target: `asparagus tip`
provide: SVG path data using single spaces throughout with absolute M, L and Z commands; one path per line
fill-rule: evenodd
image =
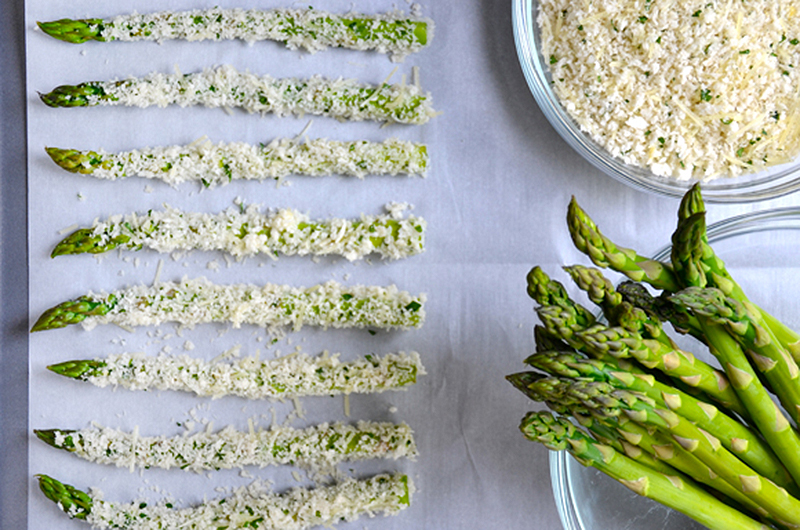
M 84 492 L 44 474 L 35 475 L 39 482 L 39 486 L 44 495 L 51 500 L 59 505 L 60 508 L 72 518 L 85 519 L 91 511 L 93 502 L 90 496 Z
M 105 366 L 105 362 L 97 360 L 73 360 L 47 366 L 47 369 L 55 373 L 63 376 L 81 380 L 86 379 Z

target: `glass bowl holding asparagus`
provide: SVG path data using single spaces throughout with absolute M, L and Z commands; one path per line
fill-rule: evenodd
M 786 284 L 772 285 L 777 276 L 765 275 L 763 267 L 790 272 L 791 252 L 768 252 L 770 245 L 795 238 L 800 227 L 800 210 L 780 210 L 732 219 L 706 230 L 704 205 L 697 186 L 688 192 L 681 203 L 672 248 L 651 260 L 611 242 L 573 200 L 567 218 L 573 241 L 597 266 L 623 272 L 630 280 L 616 286 L 597 269 L 576 265 L 565 268 L 574 281 L 602 311 L 602 318 L 568 297 L 566 288 L 537 267 L 528 275 L 528 293 L 537 303 L 541 325 L 536 328 L 536 352 L 524 361 L 535 370 L 508 375 L 509 382 L 534 400 L 546 403 L 553 412 L 530 412 L 519 426 L 526 437 L 553 449 L 554 488 L 565 529 L 637 528 L 688 529 L 692 522 L 635 495 L 652 498 L 698 521 L 693 528 L 794 528 L 800 524 L 799 441 L 798 431 L 800 376 L 797 366 L 799 335 L 776 318 L 794 304 Z M 569 451 L 577 461 L 613 476 L 622 485 L 615 485 L 563 455 Z M 728 258 L 733 277 L 719 255 Z M 765 305 L 783 297 L 785 303 Z

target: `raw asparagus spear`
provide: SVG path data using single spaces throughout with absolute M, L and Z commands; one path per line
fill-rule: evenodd
M 173 103 L 181 106 L 200 105 L 212 108 L 242 108 L 250 112 L 273 113 L 279 116 L 312 114 L 353 121 L 370 120 L 395 123 L 424 124 L 436 114 L 431 105 L 431 96 L 415 85 L 383 83 L 379 85 L 360 84 L 353 80 L 329 80 L 316 76 L 303 80 L 291 78 L 279 79 L 237 71 L 231 66 L 227 65 L 193 74 L 168 74 L 154 73 L 142 78 L 131 78 L 120 81 L 104 81 L 88 82 L 73 86 L 64 85 L 39 96 L 45 104 L 52 107 L 80 107 L 100 105 L 119 105 L 145 107 L 156 105 L 163 107 Z
M 152 505 L 142 502 L 121 504 L 104 501 L 96 492 L 86 493 L 45 475 L 38 475 L 40 490 L 71 517 L 85 520 L 95 528 L 124 528 L 130 530 L 170 529 L 205 530 L 212 528 L 278 530 L 300 530 L 320 525 L 329 526 L 342 520 L 351 521 L 362 515 L 384 514 L 393 515 L 409 506 L 414 489 L 411 479 L 405 475 L 378 475 L 365 480 L 347 479 L 335 485 L 312 489 L 296 488 L 277 495 L 265 488 L 260 492 L 252 488 L 238 490 L 230 497 L 215 499 L 193 507 L 176 509 L 169 502 Z
M 609 322 L 615 323 L 615 310 L 623 301 L 622 297 L 616 290 L 610 280 L 605 277 L 600 270 L 594 268 L 577 265 L 563 267 L 568 273 L 579 288 L 586 291 L 591 301 L 597 305 L 602 309 L 604 315 Z
M 655 500 L 696 520 L 712 530 L 767 530 L 767 527 L 716 499 L 689 479 L 678 474 L 670 476 L 659 473 L 626 457 L 608 446 L 599 444 L 586 435 L 567 420 L 555 418 L 548 412 L 531 412 L 526 415 L 520 426 L 523 435 L 530 440 L 539 442 L 552 450 L 568 450 L 582 465 L 594 467 L 615 479 L 636 493 Z
M 735 454 L 746 463 L 762 474 L 771 474 L 777 469 L 784 470 L 778 481 L 782 484 L 787 484 L 792 480 L 776 456 L 759 435 L 734 419 L 720 411 L 714 406 L 699 400 L 677 389 L 662 383 L 649 374 L 631 373 L 622 360 L 618 365 L 608 360 L 604 362 L 592 359 L 586 359 L 574 354 L 562 353 L 538 353 L 526 359 L 526 363 L 549 374 L 564 378 L 577 379 L 581 378 L 608 383 L 616 388 L 640 393 L 654 400 L 660 406 L 677 413 L 718 438 L 726 449 Z
M 93 228 L 82 228 L 72 233 L 56 245 L 50 256 L 87 253 L 104 253 L 119 247 L 134 251 L 145 247 L 164 253 L 195 250 L 227 252 L 238 259 L 258 254 L 279 255 L 340 255 L 352 262 L 373 253 L 387 259 L 403 259 L 424 251 L 425 220 L 414 215 L 402 217 L 407 205 L 391 203 L 385 206 L 388 213 L 381 215 L 363 215 L 357 220 L 340 219 L 312 220 L 306 215 L 294 209 L 281 209 L 262 214 L 256 206 L 231 208 L 219 214 L 187 212 L 167 206 L 165 210 L 111 217 L 105 221 L 95 221 Z
M 341 362 L 338 354 L 310 357 L 305 354 L 292 354 L 273 360 L 260 360 L 253 357 L 246 357 L 230 362 L 209 362 L 185 355 L 175 356 L 149 356 L 127 353 L 111 355 L 101 359 L 69 361 L 47 367 L 52 371 L 61 375 L 88 382 L 100 387 L 119 386 L 133 390 L 174 390 L 194 393 L 200 396 L 216 398 L 227 395 L 234 395 L 249 399 L 286 398 L 305 396 L 381 392 L 385 390 L 402 388 L 416 383 L 418 376 L 427 374 L 417 352 L 399 352 L 380 356 L 370 355 L 354 361 Z
M 740 345 L 721 324 L 714 323 L 707 317 L 696 315 L 699 324 L 708 344 L 710 352 L 717 358 L 727 375 L 732 387 L 745 406 L 754 424 L 793 477 L 796 483 L 800 485 L 800 436 L 794 429 L 786 416 L 773 401 L 772 397 L 761 382 Z M 692 281 L 703 283 L 705 276 L 693 272 L 692 267 L 698 267 L 696 258 L 703 251 L 700 242 L 701 234 L 705 232 L 697 229 L 698 224 L 705 222 L 701 214 L 695 214 L 683 220 L 673 238 L 673 260 L 685 262 L 680 268 L 685 274 L 680 278 L 683 284 L 690 286 Z M 694 235 L 688 236 L 691 231 Z
M 763 327 L 757 323 L 760 318 L 755 307 L 750 311 L 740 302 L 731 297 L 727 297 L 720 289 L 712 288 L 690 287 L 671 296 L 670 300 L 682 307 L 689 309 L 695 314 L 707 318 L 712 322 L 723 326 L 742 346 L 748 353 L 756 368 L 766 379 L 788 413 L 796 422 L 800 424 L 800 370 L 791 355 L 783 349 L 769 328 Z
M 534 325 L 534 337 L 536 350 L 537 352 L 546 351 L 558 351 L 571 352 L 575 351 L 574 349 L 555 335 L 551 334 L 544 326 L 538 325 Z
M 682 237 L 694 236 L 697 255 L 692 259 L 701 269 L 701 274 L 705 277 L 691 284 L 697 286 L 706 286 L 715 287 L 723 291 L 725 295 L 739 302 L 752 305 L 743 290 L 728 271 L 723 260 L 718 257 L 708 241 L 705 223 L 705 208 L 699 184 L 695 184 L 683 197 L 678 214 L 679 224 L 676 235 L 685 230 L 689 234 Z M 769 328 L 778 342 L 796 361 L 800 363 L 800 335 L 773 316 L 754 305 L 753 315 L 759 325 Z M 676 256 L 677 263 L 683 263 L 685 256 Z M 689 229 L 684 225 L 692 225 Z
M 618 246 L 602 234 L 589 216 L 582 210 L 573 196 L 568 208 L 567 222 L 572 239 L 577 249 L 589 256 L 595 265 L 604 268 L 610 268 L 627 276 L 632 280 L 646 282 L 657 288 L 671 292 L 677 291 L 680 287 L 669 265 L 649 259 L 638 254 L 633 250 Z
M 550 278 L 540 267 L 536 266 L 531 269 L 527 276 L 527 292 L 530 297 L 542 306 L 556 306 L 568 310 L 574 314 L 575 322 L 579 327 L 587 327 L 595 322 L 595 317 L 588 309 L 576 303 L 569 297 L 563 284 Z
M 367 175 L 393 175 L 404 174 L 425 176 L 430 158 L 425 145 L 391 138 L 380 143 L 364 141 L 343 142 L 320 139 L 297 140 L 277 139 L 269 143 L 256 146 L 243 143 L 213 144 L 208 139 L 201 139 L 189 145 L 150 148 L 114 153 L 110 153 L 101 149 L 80 151 L 72 149 L 46 148 L 46 152 L 56 164 L 68 171 L 92 176 L 99 179 L 116 180 L 135 175 L 164 181 L 173 186 L 189 181 L 199 182 L 208 188 L 227 184 L 234 180 L 254 180 L 277 179 L 293 174 L 314 176 L 343 175 L 361 178 Z
M 645 428 L 635 422 L 598 414 L 597 417 L 591 417 L 595 423 L 601 422 L 614 429 L 621 438 L 626 447 L 625 454 L 630 457 L 630 453 L 636 454 L 629 447 L 634 447 L 649 455 L 653 455 L 656 461 L 678 470 L 699 482 L 705 484 L 721 493 L 736 503 L 736 507 L 754 516 L 761 517 L 767 517 L 768 513 L 751 499 L 741 492 L 739 488 L 732 486 L 715 473 L 706 465 L 668 436 L 654 429 Z M 673 472 L 657 470 L 663 473 L 673 474 Z M 585 420 L 578 419 L 582 426 Z
M 125 41 L 182 39 L 190 41 L 239 39 L 249 42 L 268 40 L 281 42 L 290 49 L 300 48 L 313 52 L 332 47 L 340 47 L 358 50 L 375 50 L 382 53 L 390 53 L 393 60 L 401 60 L 408 54 L 418 51 L 428 44 L 433 35 L 434 24 L 430 19 L 407 15 L 399 11 L 373 15 L 354 13 L 340 15 L 312 9 L 224 9 L 216 8 L 175 12 L 165 11 L 143 14 L 128 14 L 106 19 L 95 18 L 74 20 L 66 19 L 37 23 L 46 34 L 69 43 L 82 43 L 92 40 L 104 42 L 113 41 Z
M 691 388 L 702 390 L 719 403 L 738 414 L 746 416 L 747 412 L 724 374 L 685 351 L 680 349 L 669 348 L 654 340 L 644 338 L 639 334 L 618 326 L 611 328 L 598 323 L 586 328 L 581 328 L 575 321 L 573 312 L 556 306 L 544 306 L 537 309 L 537 313 L 548 332 L 567 342 L 573 348 L 599 360 L 633 358 L 647 368 L 654 368 L 680 380 Z
M 738 488 L 752 500 L 763 508 L 777 521 L 792 526 L 800 526 L 800 500 L 793 497 L 783 488 L 775 484 L 770 477 L 764 477 L 742 462 L 734 455 L 725 449 L 715 437 L 697 427 L 676 413 L 656 407 L 650 399 L 632 392 L 621 390 L 608 391 L 607 385 L 600 383 L 589 383 L 575 382 L 575 393 L 580 392 L 583 404 L 613 417 L 618 415 L 620 409 L 630 419 L 643 425 L 654 427 L 671 436 L 681 447 L 695 456 L 731 485 Z
M 661 473 L 668 474 L 674 474 L 675 470 L 672 466 L 653 457 L 653 455 L 628 442 L 610 421 L 602 422 L 592 416 L 591 411 L 580 404 L 559 400 L 554 395 L 553 400 L 546 400 L 547 406 L 553 411 L 566 416 L 572 416 L 582 426 L 590 431 L 595 438 L 603 444 L 610 446 L 634 460 Z M 538 401 L 545 395 L 537 390 L 530 392 L 538 386 L 537 381 L 545 385 L 554 378 L 545 378 L 530 372 L 523 372 L 516 374 L 511 374 L 505 378 L 530 398 Z M 558 383 L 553 386 L 552 390 L 556 391 Z
M 362 422 L 355 425 L 348 425 L 340 423 L 322 424 L 304 429 L 274 426 L 267 430 L 240 432 L 231 427 L 212 433 L 206 431 L 172 437 L 139 435 L 138 431 L 128 432 L 106 427 L 96 427 L 80 430 L 34 430 L 37 437 L 51 446 L 68 451 L 77 456 L 90 461 L 130 468 L 176 468 L 199 472 L 248 466 L 293 465 L 329 473 L 341 462 L 380 458 L 416 457 L 417 452 L 412 430 L 405 424 Z
M 420 327 L 424 320 L 425 295 L 413 296 L 394 287 L 362 286 L 348 287 L 332 281 L 309 288 L 295 288 L 283 285 L 268 284 L 261 286 L 244 284 L 218 285 L 202 279 L 185 279 L 180 282 L 161 282 L 151 287 L 142 285 L 108 293 L 90 294 L 58 305 L 44 312 L 30 331 L 53 329 L 79 323 L 90 329 L 98 324 L 115 324 L 132 327 L 173 322 L 188 326 L 213 322 L 231 322 L 235 328 L 247 323 L 277 330 L 286 326 L 298 331 L 304 324 L 338 328 L 399 328 L 404 329 Z
M 594 356 L 607 355 L 618 359 L 633 358 L 646 367 L 656 369 L 679 380 L 692 388 L 700 390 L 725 407 L 744 417 L 748 417 L 748 411 L 731 385 L 728 377 L 715 368 L 699 359 L 689 352 L 676 347 L 667 346 L 661 342 L 651 339 L 644 339 L 639 333 L 626 329 L 622 326 L 608 327 L 598 324 L 575 334 L 589 347 L 586 351 L 592 352 Z
M 657 297 L 653 296 L 642 284 L 631 281 L 624 281 L 617 286 L 617 291 L 627 303 L 646 312 L 647 314 L 656 316 L 661 321 L 669 322 L 675 330 L 682 334 L 688 334 L 704 344 L 705 340 L 696 318 L 692 315 L 676 308 L 667 298 L 670 293 L 665 292 Z
M 572 416 L 583 428 L 588 430 L 594 438 L 602 444 L 611 446 L 617 451 L 631 459 L 660 473 L 670 475 L 674 474 L 677 469 L 665 460 L 663 461 L 656 458 L 652 454 L 629 442 L 615 429 L 608 424 L 602 422 L 580 407 L 576 406 L 566 409 L 562 414 Z M 560 414 L 559 410 L 551 409 Z

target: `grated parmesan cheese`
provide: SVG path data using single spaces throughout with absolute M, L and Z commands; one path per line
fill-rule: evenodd
M 269 143 L 257 146 L 239 142 L 214 145 L 208 140 L 187 145 L 150 148 L 116 153 L 109 153 L 101 149 L 94 151 L 80 151 L 69 149 L 47 148 L 47 152 L 58 165 L 72 172 L 90 175 L 96 178 L 114 180 L 134 175 L 146 178 L 162 180 L 173 186 L 189 181 L 199 182 L 209 188 L 242 179 L 251 180 L 278 179 L 292 174 L 313 176 L 342 175 L 362 178 L 367 175 L 426 175 L 429 159 L 426 145 L 391 138 L 382 142 L 355 141 L 346 142 L 315 139 L 303 141 L 284 139 L 275 139 Z
M 540 0 L 538 22 L 540 29 L 542 55 L 549 64 L 553 89 L 563 105 L 582 130 L 612 154 L 628 164 L 650 169 L 653 173 L 682 180 L 735 176 L 792 160 L 800 151 L 800 78 L 794 66 L 800 64 L 800 19 L 795 0 L 751 0 L 747 2 L 709 2 L 705 0 L 667 1 L 653 0 L 576 2 L 571 0 Z
M 420 50 L 433 39 L 434 25 L 432 20 L 413 14 L 409 16 L 400 11 L 392 11 L 384 14 L 368 15 L 353 12 L 341 15 L 310 9 L 275 9 L 271 10 L 243 9 L 224 9 L 216 8 L 176 12 L 164 11 L 146 14 L 127 14 L 104 20 L 86 20 L 95 40 L 106 41 L 161 41 L 169 39 L 182 39 L 190 41 L 240 39 L 250 43 L 266 40 L 281 42 L 290 49 L 301 48 L 313 53 L 330 47 L 340 47 L 357 50 L 373 50 L 383 53 L 390 53 L 392 60 L 399 61 L 409 54 Z
M 131 433 L 107 427 L 96 427 L 75 431 L 36 431 L 39 436 L 52 437 L 46 441 L 55 447 L 66 450 L 81 458 L 92 462 L 133 469 L 174 468 L 197 472 L 236 468 L 247 466 L 296 465 L 314 472 L 332 474 L 339 463 L 380 458 L 416 458 L 417 452 L 412 430 L 405 424 L 366 422 L 362 421 L 354 425 L 325 423 L 303 429 L 277 426 L 256 432 L 251 425 L 248 432 L 237 431 L 231 426 L 215 433 L 208 429 L 202 432 L 174 437 L 142 436 L 135 430 Z
M 218 398 L 229 394 L 249 399 L 309 397 L 356 393 L 373 393 L 402 388 L 416 383 L 418 376 L 427 374 L 417 352 L 397 352 L 381 356 L 369 355 L 354 361 L 342 362 L 337 354 L 311 357 L 306 354 L 297 354 L 270 360 L 260 360 L 254 357 L 243 357 L 228 362 L 206 361 L 185 355 L 167 355 L 147 356 L 135 353 L 122 353 L 83 363 L 86 370 L 77 377 L 99 387 L 118 386 L 132 390 L 173 390 L 193 393 L 200 396 Z
M 239 72 L 229 64 L 201 72 L 183 75 L 154 73 L 142 78 L 130 78 L 119 81 L 102 81 L 85 83 L 75 86 L 60 86 L 50 93 L 41 95 L 42 100 L 50 106 L 74 106 L 119 105 L 140 107 L 178 105 L 182 107 L 200 105 L 211 108 L 230 107 L 242 108 L 252 113 L 273 113 L 279 116 L 312 114 L 354 121 L 368 120 L 409 124 L 423 124 L 436 114 L 431 105 L 431 96 L 413 85 L 388 84 L 376 85 L 361 84 L 354 80 L 341 79 L 329 80 L 317 75 L 303 80 L 291 78 L 277 79 L 270 76 L 259 76 L 246 72 Z
M 163 282 L 153 286 L 140 285 L 110 292 L 91 293 L 81 298 L 63 303 L 45 312 L 33 327 L 37 330 L 55 328 L 80 322 L 88 330 L 99 324 L 114 324 L 132 327 L 174 322 L 189 327 L 202 323 L 229 322 L 236 328 L 244 324 L 258 325 L 276 333 L 287 327 L 297 331 L 304 325 L 313 325 L 325 328 L 363 328 L 406 329 L 419 327 L 424 323 L 426 294 L 413 296 L 407 292 L 398 290 L 396 286 L 345 286 L 333 281 L 307 288 L 297 288 L 285 285 L 269 284 L 260 286 L 248 284 L 216 285 L 204 278 L 194 279 L 185 278 L 180 282 Z
M 146 214 L 115 215 L 102 222 L 96 221 L 92 229 L 81 229 L 64 239 L 54 250 L 54 255 L 65 253 L 74 254 L 86 252 L 99 253 L 118 247 L 136 250 L 146 247 L 162 253 L 195 250 L 227 252 L 239 259 L 258 254 L 266 254 L 274 258 L 279 254 L 290 255 L 340 255 L 351 261 L 376 253 L 387 259 L 403 259 L 424 251 L 425 220 L 416 216 L 403 217 L 407 204 L 390 203 L 386 205 L 387 214 L 375 216 L 362 215 L 358 220 L 334 219 L 313 221 L 306 215 L 291 209 L 279 209 L 263 215 L 255 205 L 232 208 L 220 214 L 186 212 L 166 206 L 164 211 L 149 210 Z
M 138 502 L 124 504 L 105 501 L 99 491 L 92 489 L 81 508 L 84 512 L 79 514 L 74 503 L 68 512 L 70 516 L 85 516 L 85 520 L 95 528 L 125 528 L 129 530 L 162 530 L 166 529 L 205 530 L 214 528 L 272 530 L 301 530 L 320 525 L 330 526 L 341 521 L 353 521 L 361 515 L 394 515 L 409 506 L 414 492 L 412 479 L 404 475 L 378 475 L 365 480 L 346 479 L 334 485 L 309 489 L 299 487 L 277 495 L 260 483 L 236 490 L 231 496 L 207 501 L 200 505 L 186 508 L 175 508 L 169 502 L 154 505 Z

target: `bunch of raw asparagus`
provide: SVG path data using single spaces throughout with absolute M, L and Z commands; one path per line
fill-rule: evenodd
M 580 463 L 599 469 L 637 493 L 663 503 L 716 530 L 800 528 L 800 369 L 800 336 L 749 300 L 707 241 L 704 204 L 697 185 L 682 200 L 669 263 L 653 261 L 610 241 L 573 199 L 568 210 L 568 226 L 575 245 L 598 266 L 621 272 L 631 280 L 616 286 L 597 269 L 575 265 L 564 269 L 602 312 L 602 319 L 568 297 L 565 287 L 536 267 L 528 274 L 528 294 L 539 304 L 536 310 L 543 325 L 535 328 L 536 352 L 524 362 L 537 370 L 508 375 L 507 380 L 533 400 L 544 402 L 554 412 L 530 412 L 519 425 L 524 436 L 553 450 L 568 450 Z M 719 361 L 718 369 L 679 347 L 665 331 L 670 324 L 677 332 L 695 337 Z

